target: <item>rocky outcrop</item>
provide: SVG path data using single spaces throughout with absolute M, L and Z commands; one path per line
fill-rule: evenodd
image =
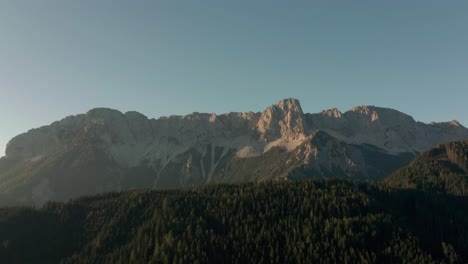
M 302 109 L 298 100 L 294 99 L 285 99 L 267 108 L 261 115 L 256 128 L 260 135 L 260 139 L 266 141 L 273 141 L 279 138 L 295 140 L 298 139 L 305 139 L 306 131 L 304 116 Z
M 395 154 L 402 152 L 420 152 L 430 148 L 438 143 L 467 138 L 467 129 L 457 122 L 453 121 L 445 123 L 434 123 L 428 124 L 417 122 L 410 116 L 396 110 L 372 106 L 358 106 L 342 114 L 339 110 L 335 109 L 324 111 L 318 114 L 308 114 L 306 117 L 310 127 L 314 130 L 323 130 L 340 139 L 352 144 L 371 144 Z

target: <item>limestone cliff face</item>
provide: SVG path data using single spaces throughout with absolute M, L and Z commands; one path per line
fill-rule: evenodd
M 298 100 L 285 99 L 259 113 L 252 112 L 219 114 L 194 113 L 183 116 L 173 116 L 150 119 L 137 112 L 122 113 L 116 110 L 102 108 L 92 109 L 88 113 L 65 118 L 50 125 L 31 130 L 12 139 L 8 144 L 5 157 L 0 160 L 0 201 L 2 193 L 18 194 L 33 193 L 35 197 L 67 198 L 65 194 L 56 191 L 71 181 L 78 190 L 81 183 L 83 189 L 72 194 L 89 193 L 94 177 L 100 186 L 94 190 L 120 190 L 140 187 L 162 188 L 185 187 L 208 182 L 230 181 L 236 171 L 249 172 L 236 168 L 232 165 L 249 160 L 257 170 L 272 175 L 281 175 L 267 170 L 276 163 L 286 162 L 285 153 L 298 156 L 290 165 L 280 166 L 283 176 L 296 170 L 292 167 L 308 164 L 303 171 L 324 176 L 329 172 L 339 172 L 341 176 L 353 177 L 357 175 L 373 178 L 372 174 L 383 175 L 390 170 L 377 168 L 376 161 L 365 157 L 370 147 L 372 154 L 399 157 L 400 153 L 422 151 L 440 143 L 468 138 L 468 130 L 456 121 L 427 124 L 417 122 L 410 116 L 395 110 L 371 106 L 360 106 L 343 113 L 336 109 L 325 110 L 316 114 L 304 113 Z M 317 145 L 317 130 L 325 133 L 329 139 L 327 144 Z M 68 170 L 71 178 L 66 182 L 56 174 L 67 174 Z M 271 158 L 270 163 L 260 163 L 265 155 Z M 100 167 L 95 160 L 101 160 L 105 167 Z M 281 149 L 283 154 L 273 155 L 277 149 Z M 307 145 L 315 137 L 315 144 Z M 80 179 L 91 182 L 80 183 Z M 41 190 L 48 193 L 41 196 Z
M 79 115 L 77 116 L 72 116 L 65 118 L 60 121 L 52 123 L 51 125 L 29 130 L 27 133 L 21 134 L 11 139 L 7 145 L 5 153 L 7 157 L 19 159 L 29 159 L 41 155 L 48 155 L 62 148 L 71 141 L 84 126 L 84 115 Z
M 467 129 L 455 121 L 444 123 L 434 123 L 428 124 L 417 122 L 410 116 L 396 110 L 372 106 L 358 106 L 342 114 L 338 109 L 327 110 L 317 114 L 307 114 L 308 126 L 315 130 L 321 130 L 326 131 L 332 135 L 349 143 L 358 144 L 371 144 L 393 153 L 406 152 L 420 152 L 428 149 L 438 143 L 462 139 L 467 137 Z
M 275 105 L 270 106 L 266 110 L 262 112 L 261 116 L 256 128 L 260 134 L 262 140 L 269 141 L 273 141 L 279 138 L 296 140 L 297 139 L 304 139 L 306 134 L 306 126 L 302 109 L 298 100 L 294 99 L 286 99 L 279 102 Z

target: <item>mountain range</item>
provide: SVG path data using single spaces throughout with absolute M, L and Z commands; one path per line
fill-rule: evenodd
M 0 158 L 0 205 L 24 204 L 29 205 L 40 205 L 49 200 L 66 200 L 74 197 L 105 192 L 144 188 L 166 189 L 171 188 L 185 188 L 208 183 L 230 183 L 311 178 L 339 177 L 356 179 L 380 180 L 411 162 L 416 155 L 440 143 L 468 139 L 468 130 L 456 121 L 427 124 L 415 121 L 411 116 L 392 109 L 370 106 L 358 106 L 344 113 L 336 109 L 325 110 L 319 113 L 304 113 L 297 99 L 284 99 L 260 112 L 229 113 L 220 115 L 200 113 L 151 119 L 137 112 L 122 113 L 116 110 L 101 108 L 93 109 L 85 114 L 70 116 L 46 126 L 31 130 L 15 137 L 8 143 L 5 157 Z

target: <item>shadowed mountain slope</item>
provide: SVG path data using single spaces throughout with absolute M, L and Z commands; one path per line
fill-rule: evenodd
M 385 183 L 396 188 L 409 188 L 427 190 L 448 193 L 456 195 L 468 195 L 468 140 L 441 144 L 430 150 L 423 153 L 407 166 L 394 173 L 385 179 Z

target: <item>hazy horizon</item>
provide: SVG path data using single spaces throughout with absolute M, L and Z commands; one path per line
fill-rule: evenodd
M 30 129 L 49 124 L 66 116 L 82 113 L 96 107 L 110 107 L 124 112 L 134 110 L 151 117 L 186 114 L 193 112 L 224 113 L 229 112 L 260 111 L 281 99 L 290 97 L 300 99 L 304 112 L 313 113 L 335 107 L 344 112 L 358 105 L 373 105 L 392 108 L 410 115 L 416 120 L 428 123 L 457 120 L 464 126 L 468 125 L 468 60 L 467 1 L 394 1 L 390 2 L 362 1 L 342 4 L 327 2 L 238 1 L 231 3 L 215 1 L 191 2 L 173 1 L 52 1 L 17 0 L 0 2 L 0 32 L 5 41 L 0 42 L 0 117 L 3 123 L 0 133 L 0 157 L 11 138 Z

